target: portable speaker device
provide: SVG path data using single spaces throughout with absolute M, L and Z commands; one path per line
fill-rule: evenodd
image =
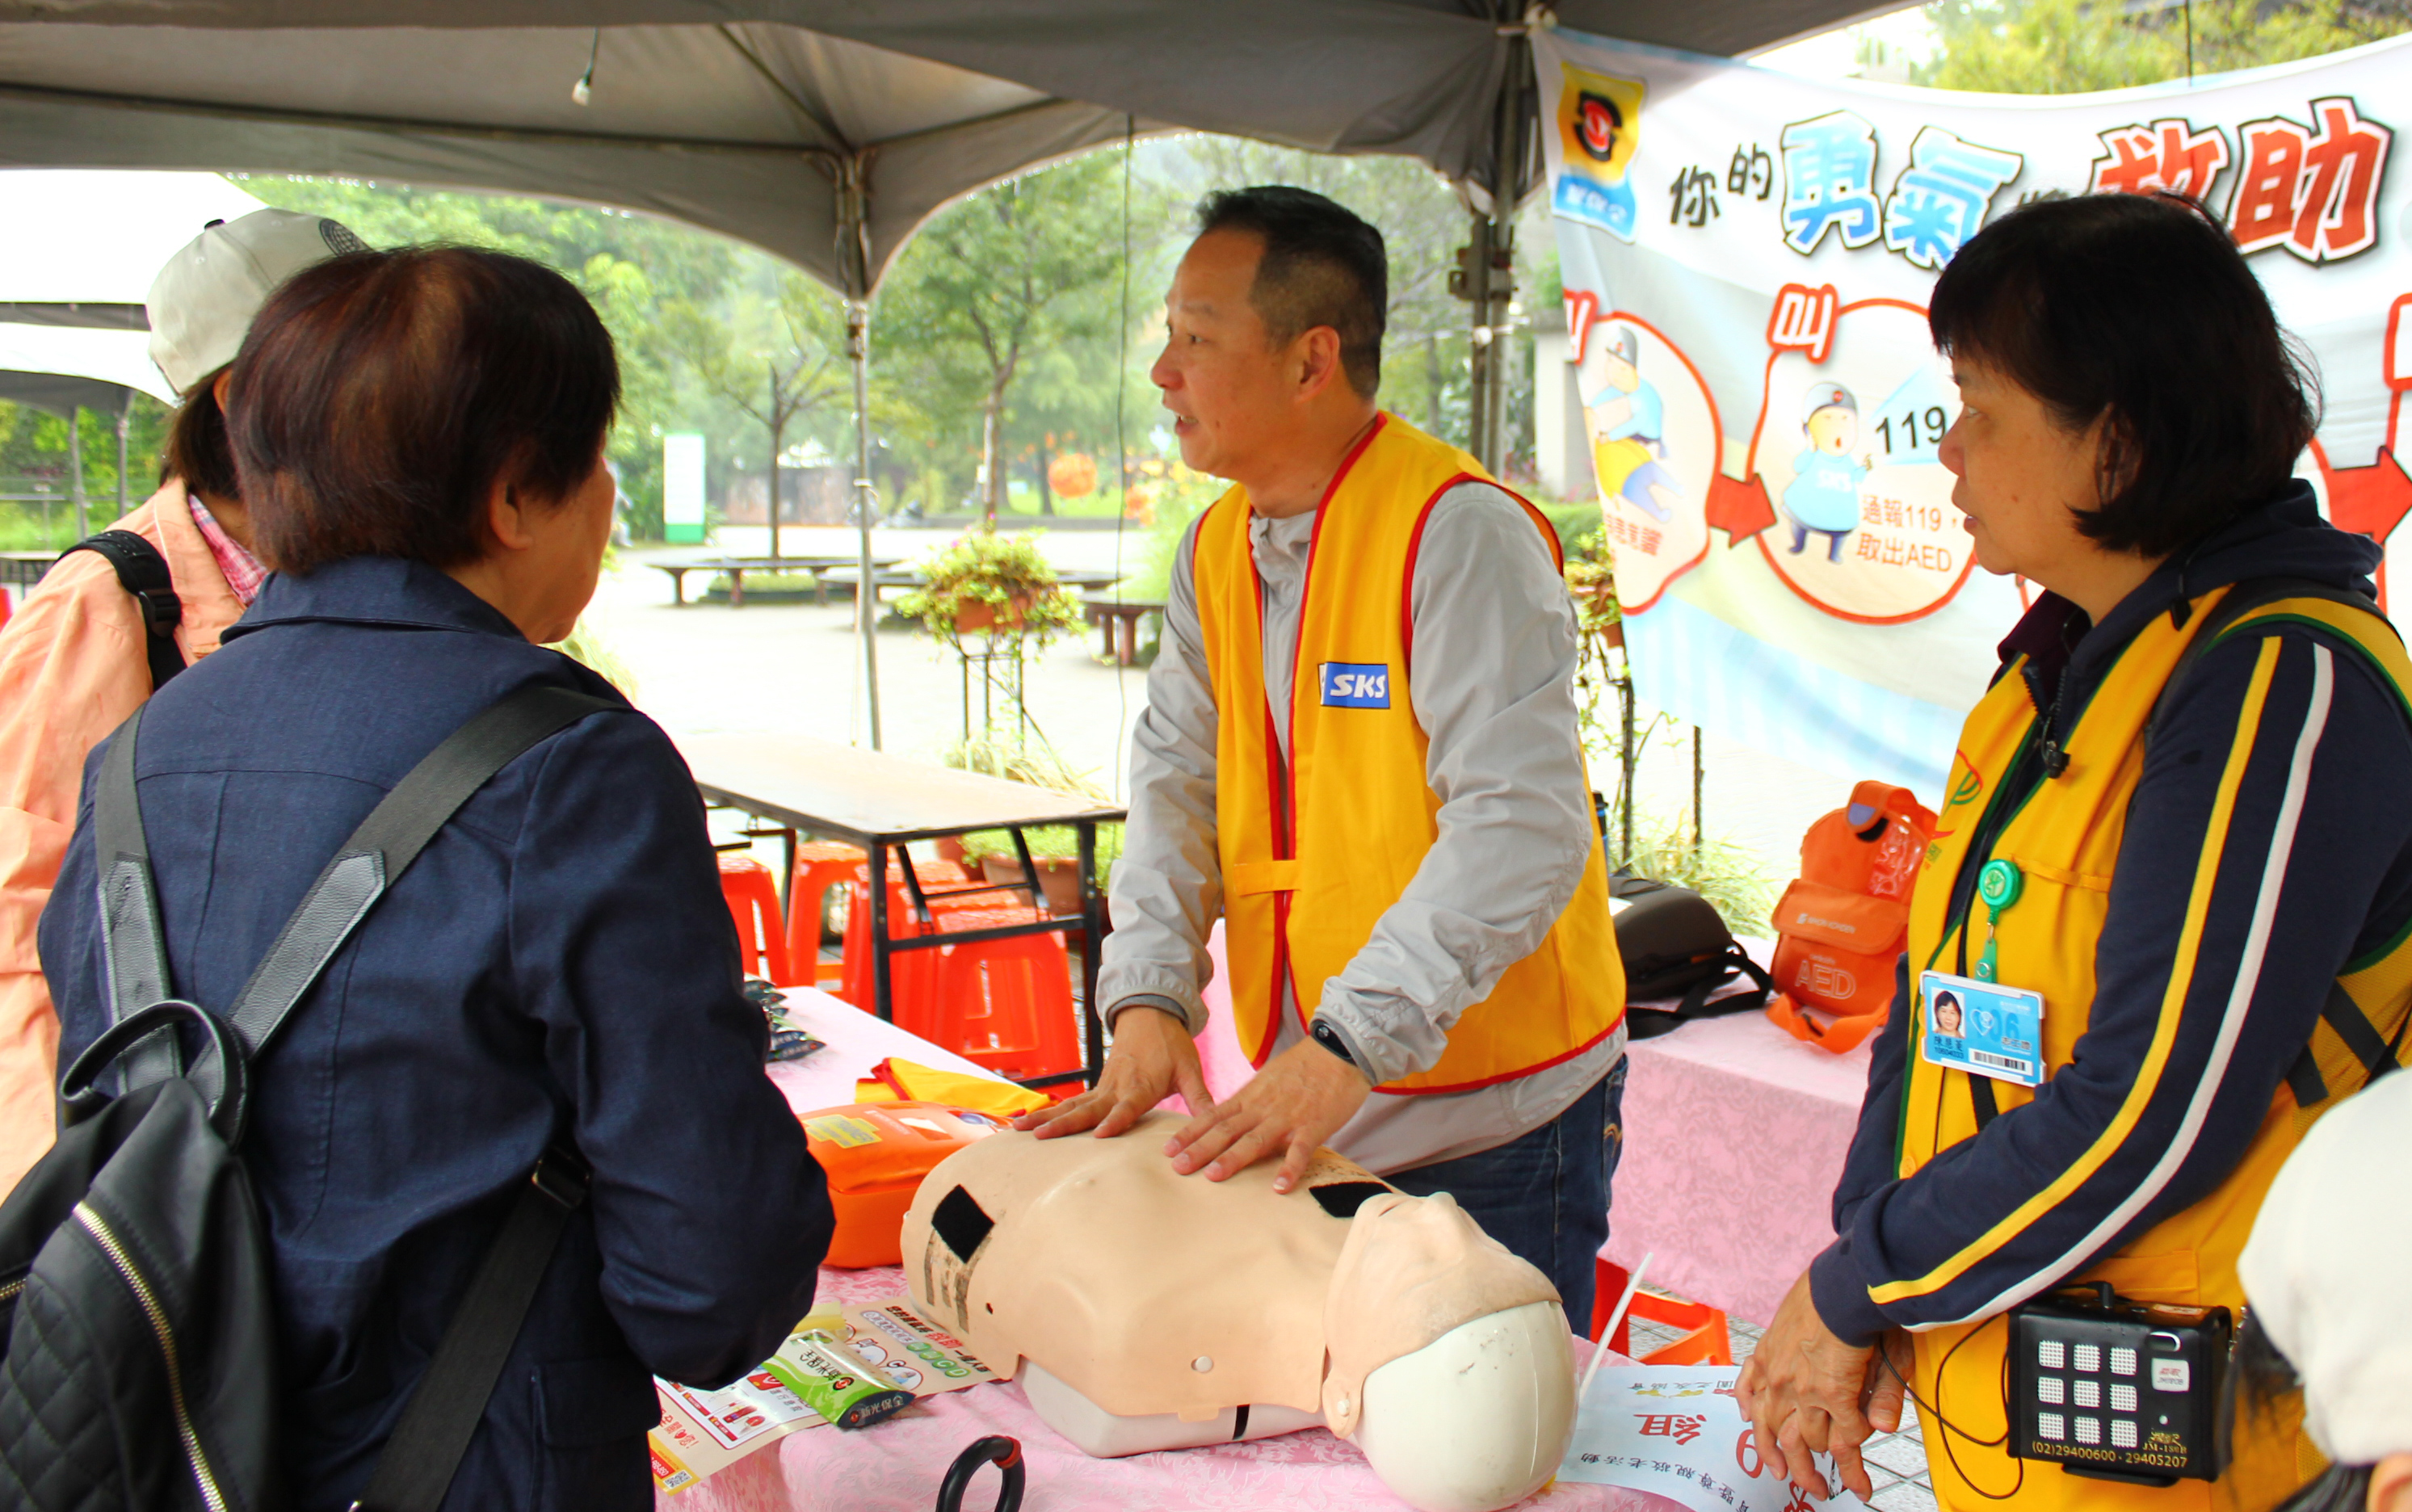
M 2034 1299 L 2010 1313 L 2009 1450 L 2018 1458 L 2059 1463 L 2072 1475 L 2160 1486 L 2184 1478 L 2215 1480 L 2225 1468 L 2226 1454 L 2217 1431 L 2221 1384 L 2228 1364 L 2234 1324 L 2228 1309 L 2140 1303 L 2117 1297 L 2108 1283 L 2096 1283 L 2084 1293 L 2061 1292 Z

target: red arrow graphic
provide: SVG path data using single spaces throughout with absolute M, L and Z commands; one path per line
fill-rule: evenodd
M 1733 478 L 1720 472 L 1713 477 L 1704 510 L 1706 524 L 1728 533 L 1731 547 L 1775 525 L 1778 521 L 1762 477 L 1755 474 L 1746 481 Z

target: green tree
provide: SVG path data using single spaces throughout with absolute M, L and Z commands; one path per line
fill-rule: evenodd
M 2337 0 L 2201 0 L 2192 5 L 2145 7 L 2102 0 L 1942 0 L 1927 8 L 1940 44 L 1934 60 L 1913 71 L 1914 81 L 1940 88 L 2022 94 L 2067 94 L 2128 87 L 2187 77 L 2190 43 L 2193 73 L 2199 76 L 2320 55 L 2391 36 L 2412 27 L 2412 17 L 2393 8 Z
M 770 434 L 766 491 L 770 556 L 780 554 L 780 463 L 790 426 L 850 396 L 850 380 L 844 363 L 842 312 L 835 298 L 796 272 L 782 270 L 771 278 L 769 286 L 709 303 L 688 298 L 670 301 L 659 312 L 657 330 L 706 388 L 763 426 Z
M 889 274 L 875 307 L 873 330 L 883 367 L 891 362 L 942 408 L 968 404 L 979 420 L 983 514 L 993 520 L 1007 499 L 1005 426 L 1014 387 L 1037 354 L 1098 336 L 1102 292 L 1116 285 L 1120 265 L 1119 165 L 1111 154 L 1094 154 L 988 188 L 950 208 L 923 228 Z

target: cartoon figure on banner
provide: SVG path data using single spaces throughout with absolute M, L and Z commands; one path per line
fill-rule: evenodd
M 1810 387 L 1805 400 L 1802 428 L 1808 446 L 1791 463 L 1796 476 L 1784 492 L 1784 507 L 1792 530 L 1791 554 L 1801 554 L 1812 532 L 1825 535 L 1829 540 L 1829 561 L 1841 562 L 1845 541 L 1860 524 L 1860 488 L 1871 468 L 1871 458 L 1863 451 L 1854 454 L 1860 439 L 1859 404 L 1849 388 L 1822 381 Z
M 1638 338 L 1630 327 L 1615 327 L 1611 348 L 1602 353 L 1603 384 L 1583 397 L 1593 432 L 1596 472 L 1603 497 L 1615 494 L 1662 523 L 1670 521 L 1683 497 L 1681 488 L 1658 460 L 1666 455 L 1664 403 L 1655 386 L 1638 374 Z
M 1654 604 L 1666 584 L 1701 562 L 1710 536 L 1703 504 L 1724 445 L 1713 400 L 1690 360 L 1649 323 L 1624 313 L 1590 317 L 1587 301 L 1575 321 L 1578 390 L 1583 397 L 1606 535 L 1615 555 L 1617 594 L 1626 614 L 1639 614 Z
M 1635 239 L 1639 208 L 1628 172 L 1638 148 L 1645 83 L 1603 74 L 1566 63 L 1558 112 L 1562 166 L 1552 191 L 1552 209 L 1556 214 L 1605 230 L 1628 242 Z
M 1931 613 L 1955 595 L 1973 564 L 1960 513 L 1950 504 L 1952 481 L 1937 452 L 1958 400 L 1932 345 L 1922 310 L 1900 301 L 1872 300 L 1837 305 L 1829 290 L 1790 289 L 1798 318 L 1787 320 L 1783 294 L 1771 309 L 1769 363 L 1745 483 L 1721 486 L 1715 522 L 1736 540 L 1755 536 L 1769 565 L 1794 593 L 1831 615 L 1861 623 L 1900 623 Z
M 2407 403 L 2412 401 L 2412 291 L 2399 296 L 2391 304 L 2381 351 L 2381 379 L 2389 391 L 2387 433 L 2369 465 L 2335 467 L 2323 442 L 2316 437 L 2297 465 L 2296 476 L 2311 482 L 2323 513 L 2338 528 L 2365 535 L 2386 553 L 2374 576 L 2381 609 L 2394 613 L 2390 580 L 2412 559 L 2412 533 L 2398 529 L 2412 511 L 2412 475 L 2405 467 L 2402 449 L 2408 439 L 2402 432 Z

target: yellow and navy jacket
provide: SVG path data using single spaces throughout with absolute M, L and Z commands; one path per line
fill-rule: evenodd
M 2222 625 L 2218 607 L 2231 586 L 2279 578 L 2366 595 L 2378 547 L 2328 526 L 2302 484 L 2169 563 L 2096 625 L 2066 601 L 2046 595 L 2002 647 L 2006 672 L 1970 715 L 1912 922 L 1913 944 L 1835 1200 L 1835 1240 L 1812 1265 L 1812 1292 L 1826 1327 L 1860 1344 L 1891 1326 L 1947 1340 L 2069 1278 L 2110 1278 L 2125 1291 L 2234 1304 L 2233 1266 L 2271 1166 L 2334 1096 L 2367 1075 L 2326 1009 L 2339 991 L 2401 1053 L 2405 998 L 2412 991 L 2412 719 L 2401 645 L 2369 611 L 2292 599 Z M 2043 991 L 2046 1081 L 2033 1093 L 1941 1069 L 1919 1056 L 1918 971 L 1962 972 L 1956 944 L 1985 936 L 1985 908 L 1972 903 L 1985 858 L 2020 859 L 2027 895 L 2001 917 L 2002 982 Z M 1972 1351 L 1963 1414 L 1979 1421 L 2001 1418 L 1987 1364 L 2000 1360 L 2000 1329 Z

